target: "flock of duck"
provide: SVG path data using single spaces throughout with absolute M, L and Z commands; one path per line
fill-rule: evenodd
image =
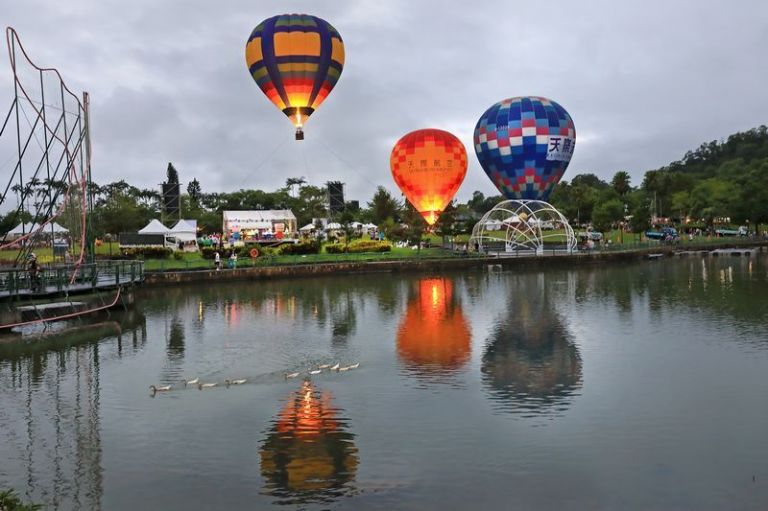
M 344 372 L 356 369 L 361 365 L 358 361 L 357 363 L 347 366 L 342 366 L 338 363 L 334 364 L 322 364 L 313 369 L 310 369 L 305 372 L 300 372 L 283 373 L 285 380 L 296 378 L 304 374 L 308 376 L 318 375 L 325 371 L 330 372 Z M 202 390 L 219 386 L 219 382 L 201 382 L 199 376 L 192 379 L 184 379 L 180 381 L 183 387 L 197 386 L 198 390 Z M 149 385 L 152 396 L 158 392 L 167 392 L 175 389 L 174 385 L 165 385 L 163 386 Z M 233 385 L 241 385 L 247 383 L 248 379 L 225 379 L 223 385 L 227 388 Z

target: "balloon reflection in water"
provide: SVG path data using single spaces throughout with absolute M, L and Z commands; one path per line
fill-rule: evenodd
M 354 435 L 348 431 L 346 420 L 340 417 L 342 410 L 334 407 L 330 393 L 316 390 L 310 381 L 304 381 L 300 389 L 290 397 L 288 402 L 279 415 L 261 448 L 261 471 L 266 483 L 266 493 L 278 497 L 283 504 L 296 504 L 310 502 L 328 502 L 343 496 L 351 491 L 350 482 L 354 480 L 358 463 L 357 449 L 354 445 Z
M 471 352 L 471 335 L 468 324 L 454 295 L 452 281 L 445 278 L 426 278 L 418 281 L 415 293 L 411 298 L 397 334 L 397 348 L 399 357 L 407 370 L 417 376 L 431 378 L 449 375 L 460 369 L 469 360 Z
M 484 383 L 490 392 L 491 397 L 501 410 L 527 415 L 549 415 L 564 411 L 576 391 L 581 387 L 582 365 L 580 356 L 558 314 L 548 306 L 544 293 L 543 282 L 540 297 L 534 292 L 517 300 L 511 299 L 511 305 L 506 316 L 500 321 L 492 334 L 483 356 L 481 369 Z M 530 281 L 525 283 L 525 289 L 535 289 Z

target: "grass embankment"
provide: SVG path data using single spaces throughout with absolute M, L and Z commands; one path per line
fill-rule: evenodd
M 439 248 L 425 248 L 419 251 L 409 248 L 393 247 L 391 252 L 378 253 L 334 254 L 325 253 L 305 255 L 278 255 L 262 256 L 256 259 L 246 258 L 238 258 L 237 267 L 243 267 L 343 262 L 369 262 L 398 260 L 451 258 L 462 257 L 461 253 Z M 145 271 L 189 270 L 213 268 L 213 260 L 203 259 L 199 253 L 182 253 L 181 259 L 170 258 L 166 259 L 149 259 L 145 261 Z M 662 246 L 660 242 L 644 240 L 639 234 L 625 233 L 615 230 L 605 234 L 607 244 L 596 243 L 594 251 L 640 250 Z M 690 241 L 685 235 L 678 243 L 678 247 L 694 249 L 698 246 L 715 244 L 730 245 L 748 243 L 751 239 L 738 237 L 697 237 Z M 118 242 L 103 243 L 95 249 L 97 256 L 115 256 L 120 253 Z M 41 265 L 53 262 L 51 248 L 38 248 L 35 252 Z M 10 250 L 0 251 L 0 262 L 13 262 L 18 252 Z M 452 237 L 455 246 L 460 247 L 469 241 L 469 233 Z M 440 245 L 443 238 L 434 234 L 424 238 L 433 245 Z M 228 264 L 227 256 L 228 252 L 225 248 L 222 252 L 222 267 L 226 268 Z M 557 238 L 551 238 L 547 241 L 557 242 Z

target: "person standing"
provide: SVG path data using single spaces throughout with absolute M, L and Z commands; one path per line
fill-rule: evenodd
M 214 257 L 214 262 L 216 271 L 219 271 L 221 264 L 220 252 L 216 251 Z
M 27 268 L 29 272 L 30 283 L 30 287 L 33 292 L 39 290 L 40 286 L 39 267 L 35 253 L 31 253 L 28 258 Z

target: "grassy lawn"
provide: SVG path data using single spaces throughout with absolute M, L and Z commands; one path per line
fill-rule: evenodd
M 237 264 L 239 268 L 258 266 L 285 265 L 348 262 L 367 262 L 401 260 L 423 258 L 452 258 L 460 256 L 447 250 L 436 248 L 423 249 L 419 251 L 406 248 L 393 247 L 392 251 L 383 253 L 331 254 L 287 255 L 265 256 L 256 259 L 246 258 L 239 258 Z M 145 270 L 150 271 L 177 270 L 210 269 L 214 267 L 212 260 L 204 259 L 197 253 L 185 253 L 183 260 L 169 259 L 151 259 L 145 261 Z M 222 267 L 226 268 L 228 262 L 226 258 L 222 256 Z
M 420 251 L 407 248 L 393 247 L 391 252 L 379 253 L 339 254 L 282 255 L 262 256 L 257 259 L 243 258 L 238 259 L 238 267 L 305 264 L 339 262 L 367 262 L 401 260 L 421 258 L 429 259 L 462 257 L 460 254 L 440 248 L 425 248 Z M 150 271 L 177 270 L 188 270 L 213 268 L 213 261 L 202 258 L 199 253 L 183 253 L 181 259 L 149 259 L 145 261 L 145 270 Z M 611 244 L 604 247 L 596 246 L 596 250 L 620 250 L 650 248 L 662 245 L 657 241 L 641 240 L 641 235 L 632 233 L 622 233 L 615 230 L 605 233 L 606 240 L 610 240 Z M 699 237 L 690 242 L 687 236 L 682 236 L 679 245 L 695 249 L 698 244 L 732 244 L 747 240 L 739 237 L 727 237 L 715 238 Z M 102 243 L 96 250 L 97 256 L 119 255 L 118 242 Z M 41 264 L 53 262 L 51 248 L 37 248 L 35 252 Z M 15 259 L 17 252 L 13 250 L 0 251 L 0 261 L 11 262 Z M 424 237 L 434 245 L 440 245 L 443 237 L 432 234 Z M 469 241 L 469 234 L 454 236 L 455 243 L 459 246 Z M 227 268 L 226 249 L 222 254 L 222 265 Z M 499 231 L 498 236 L 503 237 L 503 233 Z

